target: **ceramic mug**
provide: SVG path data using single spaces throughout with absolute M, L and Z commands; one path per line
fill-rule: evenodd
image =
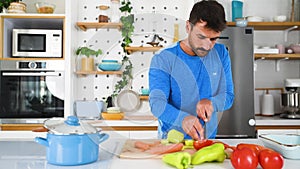
M 149 95 L 149 91 L 150 92 L 148 88 L 142 88 L 140 91 L 142 95 Z
M 272 95 L 270 94 L 264 94 L 262 97 L 262 109 L 261 114 L 264 116 L 273 116 L 275 114 L 274 111 L 274 99 Z
M 285 52 L 285 46 L 282 44 L 276 44 L 275 47 L 279 50 L 279 54 L 284 54 Z

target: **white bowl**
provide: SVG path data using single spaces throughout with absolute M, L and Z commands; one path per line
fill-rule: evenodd
M 265 146 L 274 150 L 280 153 L 283 157 L 291 159 L 300 159 L 300 135 L 292 134 L 261 134 L 263 135 L 259 135 L 259 139 L 263 142 L 264 146 Z
M 247 16 L 248 23 L 249 22 L 260 22 L 264 21 L 264 18 L 263 17 L 255 16 Z
M 273 17 L 273 21 L 278 22 L 285 22 L 287 20 L 287 16 L 283 15 L 278 15 L 280 16 L 275 16 Z
M 235 19 L 236 25 L 236 26 L 241 27 L 246 27 L 248 22 L 246 18 L 237 18 Z

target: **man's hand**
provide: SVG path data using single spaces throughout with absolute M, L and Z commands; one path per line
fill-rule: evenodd
M 197 103 L 196 110 L 198 117 L 201 118 L 204 122 L 208 122 L 209 121 L 211 116 L 213 112 L 213 106 L 211 101 L 207 99 L 202 99 L 204 100 L 201 100 Z
M 188 116 L 186 117 L 185 117 L 182 123 L 182 127 L 185 132 L 195 140 L 201 140 L 205 139 L 205 131 L 198 118 L 194 116 Z

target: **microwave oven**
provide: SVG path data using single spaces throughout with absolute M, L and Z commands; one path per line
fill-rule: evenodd
M 12 57 L 42 57 L 40 58 L 48 57 L 52 57 L 57 58 L 62 57 L 62 30 L 58 30 L 38 29 L 13 29 L 12 32 Z

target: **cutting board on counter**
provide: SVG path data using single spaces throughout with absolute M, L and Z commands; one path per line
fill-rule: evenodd
M 136 139 L 128 139 L 124 144 L 119 155 L 119 158 L 136 159 L 154 158 L 161 158 L 162 156 L 163 155 L 158 155 L 149 153 L 140 149 L 135 146 L 136 142 L 139 141 L 146 143 L 153 144 L 153 145 L 158 144 L 160 144 L 160 140 L 156 139 L 142 139 L 144 140 Z
M 155 139 L 128 139 L 130 140 L 126 140 L 120 152 L 119 156 L 120 158 L 135 159 L 158 158 L 162 158 L 163 154 L 166 154 L 160 152 L 167 152 L 175 150 L 180 151 L 182 147 L 178 144 L 165 145 L 161 144 L 161 140 Z M 143 147 L 144 144 L 150 145 L 147 149 L 143 150 L 142 148 L 137 148 L 139 147 Z M 136 146 L 137 142 L 138 142 L 140 146 Z

